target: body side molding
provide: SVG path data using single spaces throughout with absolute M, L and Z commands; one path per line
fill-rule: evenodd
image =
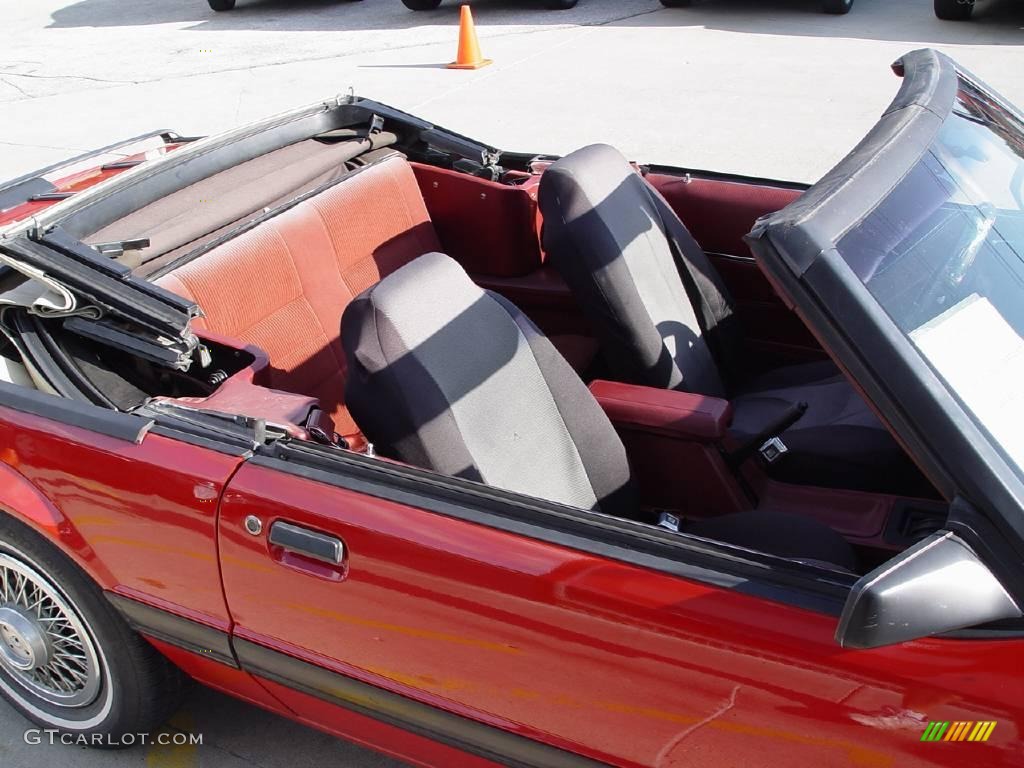
M 601 768 L 607 764 L 475 721 L 350 678 L 243 639 L 234 638 L 234 646 L 241 666 L 252 674 L 281 684 L 339 706 L 491 761 L 516 768 Z
M 104 596 L 135 630 L 142 634 L 252 674 L 384 723 L 494 762 L 516 768 L 601 768 L 607 764 L 482 723 L 345 676 L 241 638 L 232 638 L 227 632 L 193 621 L 139 601 L 107 591 Z
M 240 668 L 232 649 L 229 633 L 185 618 L 130 598 L 107 591 L 105 597 L 131 626 L 139 633 L 215 660 L 233 668 Z

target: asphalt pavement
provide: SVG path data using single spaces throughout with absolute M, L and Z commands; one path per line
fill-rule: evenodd
M 1018 0 L 979 0 L 974 20 L 965 24 L 935 20 L 929 0 L 858 0 L 847 17 L 819 14 L 816 0 L 707 0 L 687 9 L 663 9 L 658 0 L 584 0 L 572 11 L 544 11 L 539 0 L 482 0 L 473 4 L 484 54 L 495 64 L 477 71 L 450 71 L 443 66 L 454 57 L 459 3 L 448 0 L 435 12 L 411 13 L 397 0 L 241 0 L 230 13 L 212 13 L 204 0 L 0 0 L 0 179 L 10 178 L 82 151 L 161 127 L 192 135 L 219 131 L 279 111 L 353 90 L 504 148 L 557 154 L 594 141 L 610 141 L 637 160 L 812 182 L 843 156 L 873 123 L 899 86 L 887 65 L 907 50 L 930 45 L 948 53 L 1011 100 L 1024 107 L 1024 4 Z M 89 768 L 274 768 L 398 766 L 396 762 L 197 687 L 169 726 L 173 731 L 203 734 L 202 746 L 136 748 L 114 753 L 24 742 L 28 723 L 0 701 L 0 767 L 46 768 L 56 765 Z

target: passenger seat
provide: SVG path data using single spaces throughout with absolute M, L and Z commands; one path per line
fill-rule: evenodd
M 324 411 L 332 416 L 338 433 L 351 434 L 358 431 L 343 402 L 346 370 L 337 322 L 353 297 L 403 265 L 440 247 L 410 164 L 397 153 L 357 171 L 339 183 L 307 199 L 157 279 L 156 283 L 198 304 L 205 316 L 194 325 L 262 348 L 271 359 L 268 386 L 318 398 Z
M 827 362 L 782 367 L 755 378 L 743 376 L 743 338 L 728 291 L 712 264 L 668 204 L 613 147 L 596 143 L 565 156 L 546 169 L 539 185 L 539 202 L 544 221 L 544 246 L 551 262 L 572 289 L 601 342 L 603 354 L 618 380 L 730 399 L 735 415 L 729 432 L 741 445 L 766 434 L 802 403 L 807 411 L 780 436 L 789 451 L 768 467 L 770 476 L 789 482 L 881 492 L 918 492 L 923 480 L 902 449 L 834 364 Z

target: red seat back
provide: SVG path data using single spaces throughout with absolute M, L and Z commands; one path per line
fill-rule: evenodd
M 269 356 L 271 368 L 264 383 L 271 387 L 316 397 L 343 435 L 358 431 L 343 404 L 345 361 L 339 338 L 341 314 L 353 298 L 385 276 L 424 253 L 441 249 L 410 165 L 397 154 L 362 169 L 341 182 L 279 214 L 159 278 L 157 283 L 199 304 L 205 315 L 196 325 L 262 348 Z

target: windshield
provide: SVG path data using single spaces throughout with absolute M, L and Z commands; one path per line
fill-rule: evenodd
M 1024 198 L 1024 123 L 967 81 L 961 80 L 956 104 L 927 153 L 876 210 L 838 242 L 839 251 L 879 303 L 978 422 L 1020 470 L 1024 467 Z

